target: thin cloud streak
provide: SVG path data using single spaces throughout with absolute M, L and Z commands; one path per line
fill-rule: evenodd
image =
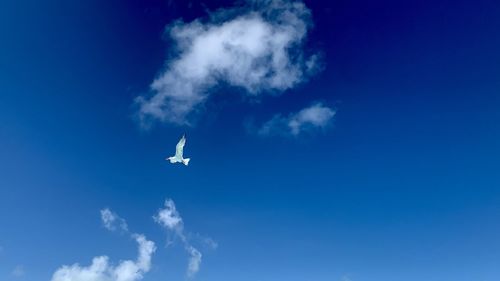
M 100 210 L 101 219 L 103 226 L 107 229 L 111 231 L 120 230 L 126 232 L 128 232 L 128 226 L 125 220 L 112 211 L 108 208 L 107 208 Z
M 186 251 L 189 256 L 188 264 L 186 272 L 187 277 L 190 278 L 194 277 L 199 270 L 201 265 L 202 259 L 202 253 L 196 248 L 192 245 L 187 235 L 184 230 L 184 223 L 182 218 L 175 205 L 174 201 L 170 199 L 166 199 L 164 204 L 164 208 L 158 210 L 158 214 L 152 217 L 159 225 L 163 226 L 166 230 L 174 233 L 181 241 Z M 209 238 L 204 238 L 202 241 L 214 249 L 217 247 L 217 243 Z
M 276 115 L 268 121 L 263 124 L 257 131 L 258 135 L 264 136 L 277 135 L 288 135 L 297 136 L 307 131 L 321 129 L 325 129 L 332 121 L 336 113 L 334 109 L 326 106 L 319 102 L 317 102 L 312 105 L 301 110 L 295 113 L 290 114 L 286 117 L 279 114 Z

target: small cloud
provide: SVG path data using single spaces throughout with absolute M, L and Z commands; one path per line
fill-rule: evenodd
M 202 241 L 204 245 L 205 245 L 210 249 L 214 250 L 218 248 L 218 243 L 214 240 L 212 238 L 208 238 L 202 237 Z
M 279 114 L 276 115 L 268 121 L 266 122 L 259 128 L 257 133 L 262 136 L 275 135 L 290 135 L 297 136 L 304 132 L 309 130 L 326 128 L 331 122 L 336 113 L 334 109 L 325 106 L 321 103 L 318 102 L 295 113 L 293 113 L 285 117 Z
M 58 269 L 53 275 L 51 281 L 134 281 L 141 280 L 144 274 L 150 270 L 151 266 L 151 258 L 156 249 L 154 242 L 147 240 L 144 235 L 138 234 L 131 235 L 138 244 L 138 256 L 136 260 L 127 260 L 121 261 L 118 265 L 114 266 L 109 263 L 109 258 L 106 256 L 102 256 L 94 257 L 91 264 L 88 266 L 81 266 L 78 264 L 74 264 L 70 266 L 65 265 Z
M 25 270 L 23 266 L 22 265 L 18 265 L 12 270 L 11 275 L 12 276 L 16 278 L 21 278 L 25 276 Z
M 187 272 L 187 276 L 191 278 L 192 277 L 199 271 L 202 258 L 202 254 L 195 248 L 191 246 L 188 246 L 187 251 L 188 251 L 190 255 Z
M 280 0 L 248 0 L 245 5 L 227 9 L 221 9 L 214 13 L 209 13 L 209 20 L 197 19 L 189 23 L 178 21 L 168 26 L 168 34 L 177 48 L 172 60 L 167 61 L 165 69 L 151 82 L 149 94 L 137 97 L 135 101 L 139 108 L 138 116 L 143 127 L 149 127 L 153 120 L 181 125 L 190 124 L 189 116 L 200 109 L 213 93 L 218 85 L 224 84 L 242 89 L 249 96 L 255 97 L 262 94 L 278 94 L 294 87 L 307 79 L 321 68 L 320 56 L 316 54 L 307 55 L 304 46 L 308 31 L 312 24 L 310 11 L 302 1 Z
M 174 202 L 170 199 L 166 199 L 164 206 L 165 208 L 159 210 L 157 215 L 153 217 L 156 222 L 170 230 L 178 230 L 182 231 L 183 226 L 183 222 L 177 210 Z
M 114 231 L 118 229 L 124 232 L 128 232 L 128 226 L 125 220 L 117 215 L 116 213 L 112 212 L 109 208 L 105 208 L 100 211 L 101 216 L 101 220 L 105 228 L 111 231 Z
M 165 199 L 164 208 L 158 210 L 158 214 L 152 217 L 159 225 L 163 226 L 166 230 L 174 233 L 182 242 L 186 251 L 189 256 L 188 265 L 186 273 L 187 277 L 193 278 L 200 269 L 202 258 L 202 253 L 192 245 L 189 238 L 191 235 L 185 233 L 183 220 L 175 205 L 174 201 L 170 199 Z M 214 249 L 218 246 L 214 240 L 196 235 L 196 238 L 201 238 L 203 244 L 205 243 Z

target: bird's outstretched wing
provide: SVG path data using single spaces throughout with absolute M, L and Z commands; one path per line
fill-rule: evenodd
M 183 149 L 185 145 L 186 139 L 184 134 L 181 139 L 179 141 L 176 146 L 176 152 L 175 157 L 182 159 L 183 155 Z

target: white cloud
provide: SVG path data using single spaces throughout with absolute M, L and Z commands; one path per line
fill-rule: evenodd
M 169 34 L 177 48 L 177 55 L 166 63 L 166 67 L 154 80 L 150 86 L 151 94 L 147 96 L 140 96 L 135 100 L 139 105 L 139 115 L 142 125 L 146 126 L 154 120 L 179 124 L 189 124 L 189 117 L 192 112 L 198 110 L 211 94 L 215 86 L 222 83 L 243 89 L 249 95 L 254 96 L 264 93 L 278 93 L 291 88 L 303 81 L 316 70 L 319 64 L 317 55 L 306 56 L 302 47 L 311 23 L 310 11 L 301 1 L 277 0 L 248 0 L 245 6 L 231 9 L 222 9 L 215 13 L 210 14 L 210 20 L 204 22 L 199 19 L 189 23 L 176 22 L 169 26 Z
M 128 260 L 121 261 L 118 265 L 114 266 L 109 263 L 109 258 L 106 256 L 102 256 L 94 257 L 91 264 L 87 267 L 76 264 L 69 266 L 63 266 L 56 271 L 53 275 L 51 281 L 132 281 L 141 280 L 144 274 L 150 270 L 151 266 L 151 258 L 156 249 L 154 242 L 147 240 L 144 235 L 134 234 L 133 236 L 138 244 L 139 252 L 136 261 Z
M 103 224 L 104 227 L 109 230 L 112 231 L 119 229 L 125 232 L 128 232 L 128 227 L 126 221 L 115 213 L 110 210 L 111 209 L 105 208 L 100 211 L 101 216 L 101 220 Z
M 164 204 L 165 208 L 159 210 L 157 215 L 153 217 L 156 222 L 170 230 L 182 231 L 183 227 L 183 222 L 178 211 L 177 210 L 174 202 L 170 199 L 166 199 Z
M 187 274 L 188 277 L 192 277 L 199 271 L 202 258 L 202 254 L 195 248 L 191 246 L 188 246 L 187 251 L 189 252 L 190 256 L 188 265 Z
M 296 136 L 303 132 L 311 129 L 326 128 L 331 122 L 336 113 L 334 109 L 325 106 L 321 103 L 316 103 L 295 113 L 290 114 L 287 118 L 280 115 L 276 115 L 270 120 L 263 124 L 258 131 L 258 135 L 275 135 L 290 134 Z
M 158 214 L 152 217 L 154 220 L 168 231 L 173 232 L 182 242 L 185 249 L 189 256 L 188 265 L 187 269 L 186 274 L 189 278 L 194 277 L 200 269 L 202 258 L 202 253 L 191 244 L 189 237 L 190 235 L 185 234 L 183 220 L 176 208 L 174 201 L 170 199 L 166 199 L 164 204 L 164 208 L 158 210 Z M 204 238 L 202 237 L 202 241 L 214 249 L 217 247 L 217 243 L 213 240 L 209 238 Z
M 20 278 L 24 276 L 25 275 L 25 271 L 23 266 L 22 265 L 18 265 L 12 270 L 11 275 L 16 278 Z

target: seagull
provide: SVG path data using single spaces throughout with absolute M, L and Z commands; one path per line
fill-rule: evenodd
M 185 134 L 184 134 L 177 144 L 176 147 L 176 151 L 175 156 L 169 157 L 164 160 L 170 160 L 170 163 L 176 163 L 181 162 L 185 165 L 187 166 L 190 160 L 190 158 L 183 158 L 183 149 L 185 145 L 186 139 Z

